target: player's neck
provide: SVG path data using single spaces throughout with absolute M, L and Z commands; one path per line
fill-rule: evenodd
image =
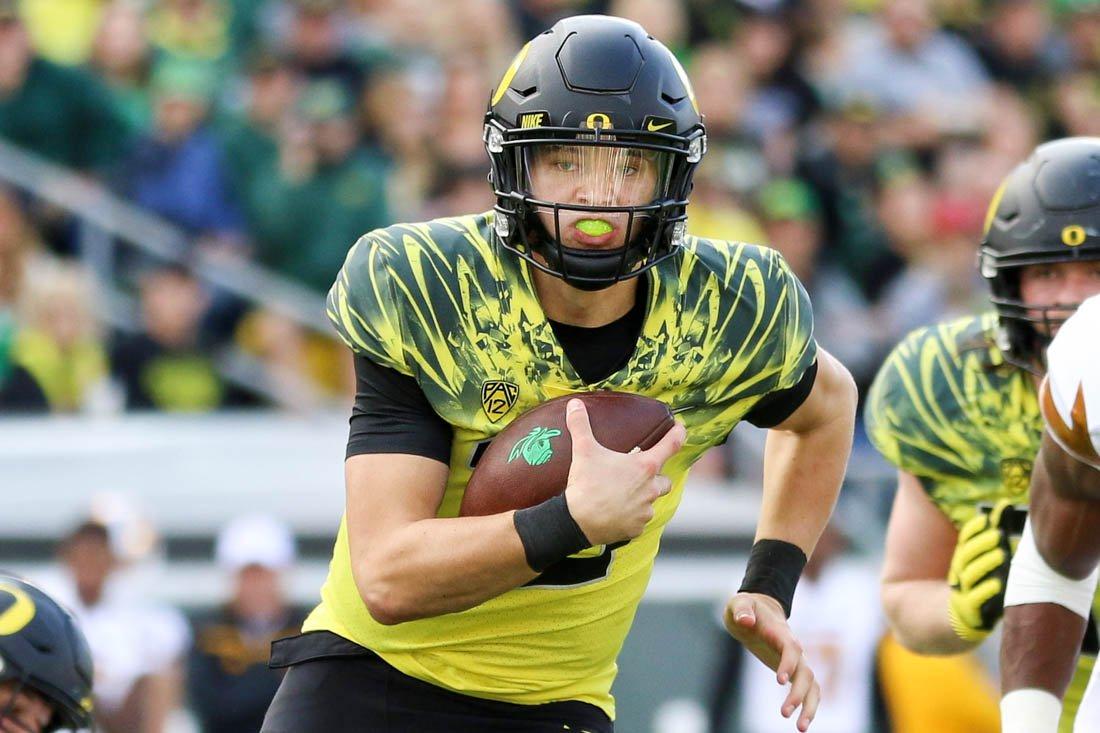
M 533 274 L 536 293 L 547 318 L 560 323 L 591 328 L 605 325 L 625 316 L 635 304 L 638 283 L 635 277 L 602 290 L 593 292 L 578 290 L 559 278 L 535 270 Z

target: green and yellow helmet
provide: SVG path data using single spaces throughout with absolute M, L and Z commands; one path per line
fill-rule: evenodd
M 93 666 L 89 647 L 73 616 L 38 587 L 24 580 L 0 574 L 0 682 L 13 681 L 18 689 L 29 689 L 41 696 L 53 707 L 54 714 L 45 731 L 64 729 L 79 730 L 92 726 L 92 700 Z M 0 707 L 0 721 L 10 712 Z
M 1011 361 L 1029 367 L 1040 363 L 1054 326 L 1065 319 L 1059 315 L 1075 309 L 1080 303 L 1024 305 L 1020 292 L 1020 268 L 1029 265 L 1100 259 L 1100 137 L 1073 137 L 1040 144 L 1025 162 L 1015 168 L 1001 184 L 989 206 L 980 253 L 980 272 L 990 283 L 993 302 L 999 315 L 1001 347 Z
M 689 80 L 671 51 L 634 22 L 612 17 L 591 15 L 566 18 L 524 45 L 492 94 L 485 118 L 484 140 L 492 162 L 491 182 L 495 193 L 495 231 L 502 246 L 538 268 L 583 289 L 596 290 L 637 275 L 675 253 L 684 239 L 687 201 L 695 169 L 706 149 L 705 131 Z M 558 169 L 575 175 L 576 191 L 549 199 L 535 180 L 533 162 L 548 156 L 558 156 Z M 613 228 L 622 228 L 621 247 L 570 247 L 562 241 L 566 226 L 573 226 L 595 241 Z M 630 181 L 639 164 L 645 167 L 644 186 Z

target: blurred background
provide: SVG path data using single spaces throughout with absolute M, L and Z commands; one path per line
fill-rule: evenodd
M 253 731 L 278 678 L 264 669 L 268 641 L 291 630 L 318 595 L 342 505 L 342 461 L 351 396 L 350 359 L 325 324 L 322 298 L 354 239 L 375 227 L 491 208 L 481 124 L 488 94 L 521 42 L 569 14 L 600 12 L 636 19 L 678 54 L 694 83 L 711 145 L 696 178 L 688 229 L 697 235 L 765 243 L 782 251 L 812 294 L 820 340 L 867 387 L 884 355 L 911 328 L 986 307 L 988 293 L 974 266 L 985 207 L 999 180 L 1042 139 L 1100 133 L 1100 0 L 0 0 L 0 566 L 39 579 L 78 610 L 98 657 L 97 689 L 104 731 Z M 746 426 L 698 465 L 621 659 L 619 731 L 667 733 L 793 730 L 769 677 L 725 641 L 716 609 L 739 580 L 756 519 L 763 434 Z M 885 638 L 877 598 L 877 559 L 895 475 L 859 435 L 836 523 L 801 587 L 799 629 L 826 685 L 817 732 L 905 731 L 912 706 L 943 705 L 944 724 L 931 733 L 990 730 L 988 658 L 930 662 L 910 658 Z

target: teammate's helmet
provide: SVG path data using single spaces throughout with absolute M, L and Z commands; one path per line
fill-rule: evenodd
M 577 288 L 595 290 L 636 275 L 675 253 L 685 236 L 687 199 L 694 171 L 706 148 L 705 132 L 690 83 L 673 53 L 634 22 L 606 16 L 576 16 L 561 21 L 523 46 L 491 96 L 483 136 L 492 162 L 491 180 L 496 198 L 494 228 L 502 245 L 539 269 L 562 278 Z M 572 240 L 589 246 L 570 246 L 562 242 L 567 231 Z
M 0 575 L 0 681 L 15 681 L 17 688 L 27 688 L 41 695 L 54 709 L 54 715 L 45 731 L 91 728 L 93 665 L 88 645 L 71 614 L 34 585 L 13 577 Z M 0 708 L 0 721 L 9 712 Z
M 981 273 L 991 284 L 993 302 L 999 314 L 1001 345 L 1010 360 L 1028 367 L 1040 360 L 1054 327 L 1065 319 L 1054 315 L 1074 310 L 1079 304 L 1023 304 L 1020 292 L 1020 268 L 1026 265 L 1100 259 L 1100 137 L 1074 137 L 1041 144 L 1025 162 L 1015 168 L 1004 180 L 990 204 L 980 254 Z

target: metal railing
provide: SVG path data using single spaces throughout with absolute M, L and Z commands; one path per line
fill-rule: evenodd
M 156 259 L 181 265 L 189 269 L 201 280 L 283 316 L 311 330 L 327 331 L 323 298 L 307 288 L 247 261 L 217 257 L 194 249 L 191 238 L 177 226 L 114 195 L 105 187 L 0 139 L 0 181 L 25 191 L 69 213 L 80 221 L 82 254 L 86 262 L 100 277 L 110 281 L 112 250 L 121 243 Z
M 120 248 L 126 248 L 162 262 L 177 264 L 192 272 L 198 280 L 248 303 L 281 316 L 306 329 L 328 335 L 330 331 L 324 313 L 324 299 L 311 290 L 242 258 L 219 257 L 194 246 L 194 241 L 183 229 L 113 194 L 107 187 L 0 139 L 0 183 L 22 191 L 71 215 L 76 221 L 80 257 L 98 281 L 103 297 L 103 317 L 110 325 L 123 330 L 138 330 L 137 306 L 133 297 L 119 286 L 120 280 L 115 265 Z M 215 365 L 225 379 L 280 404 L 294 406 L 276 387 L 263 363 L 230 344 L 215 355 Z M 293 377 L 282 376 L 283 385 Z

